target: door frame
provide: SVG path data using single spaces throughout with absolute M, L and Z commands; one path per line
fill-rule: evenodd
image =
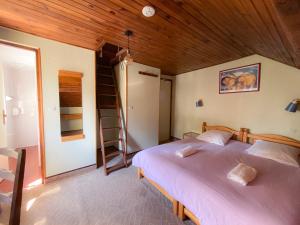
M 43 101 L 42 81 L 41 60 L 41 55 L 40 48 L 36 48 L 25 45 L 20 44 L 13 42 L 8 41 L 1 39 L 0 40 L 0 44 L 2 44 L 19 48 L 32 51 L 35 52 L 36 58 L 36 67 L 37 87 L 37 94 L 38 108 L 39 128 L 39 138 L 40 150 L 41 170 L 42 181 L 43 185 L 45 183 L 46 173 L 46 169 L 45 165 L 46 165 L 45 152 L 45 148 L 44 127 L 44 122 Z
M 169 139 L 173 138 L 172 137 L 172 113 L 173 101 L 172 103 L 173 97 L 173 80 L 168 78 L 162 78 L 161 76 L 160 80 L 167 81 L 169 81 L 171 85 L 170 96 L 170 120 L 169 135 Z

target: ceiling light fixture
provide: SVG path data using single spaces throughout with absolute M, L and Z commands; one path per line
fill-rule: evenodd
M 133 62 L 133 59 L 130 52 L 130 46 L 129 44 L 130 38 L 133 34 L 134 33 L 130 30 L 126 30 L 124 34 L 127 36 L 128 44 L 127 53 L 123 60 L 126 65 L 127 65 Z
M 155 15 L 155 8 L 151 6 L 147 5 L 149 6 L 145 6 L 142 10 L 143 15 L 146 17 L 151 17 Z

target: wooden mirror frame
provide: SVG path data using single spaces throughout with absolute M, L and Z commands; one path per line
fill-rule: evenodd
M 82 80 L 83 74 L 79 72 L 68 71 L 64 70 L 59 70 L 59 84 L 60 106 L 60 119 L 62 124 L 62 120 L 70 121 L 73 120 L 82 120 L 83 116 L 82 112 L 80 113 L 70 113 L 66 114 L 61 112 L 61 108 L 64 107 L 82 107 Z M 83 121 L 82 123 L 82 129 L 80 130 L 61 131 L 61 139 L 63 142 L 86 138 L 85 137 L 83 130 Z M 66 84 L 62 84 L 64 78 L 71 78 L 70 82 Z M 75 95 L 68 99 L 68 102 L 65 101 L 66 97 L 71 93 Z M 80 79 L 80 82 L 76 82 L 76 79 Z M 62 102 L 64 102 L 63 105 L 62 107 Z

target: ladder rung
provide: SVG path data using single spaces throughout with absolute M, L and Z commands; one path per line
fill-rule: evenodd
M 98 85 L 103 86 L 107 86 L 114 87 L 116 85 L 112 84 L 109 84 L 101 83 Z
M 121 137 L 120 139 L 112 140 L 105 141 L 102 143 L 107 144 L 116 143 L 122 140 Z
M 119 155 L 124 153 L 121 151 L 116 151 L 111 153 L 107 155 L 106 154 L 106 158 L 114 157 Z
M 97 76 L 101 77 L 104 77 L 113 78 L 113 76 L 108 74 L 100 74 Z
M 103 118 L 119 118 L 119 116 L 115 115 L 117 116 L 101 116 L 101 120 Z
M 112 69 L 112 66 L 101 65 L 97 65 L 97 67 L 103 68 L 107 68 Z
M 127 166 L 123 163 L 119 163 L 115 165 L 107 168 L 107 173 L 110 173 L 121 168 L 123 168 Z
M 113 97 L 117 96 L 115 95 L 117 94 L 100 94 L 102 93 L 98 94 L 100 96 Z
M 100 108 L 109 109 L 115 109 L 116 107 L 116 105 L 100 105 Z
M 108 130 L 117 129 L 121 129 L 121 127 L 110 127 L 108 128 L 101 128 L 104 130 Z

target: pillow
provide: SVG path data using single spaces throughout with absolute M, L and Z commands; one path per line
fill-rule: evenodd
M 210 130 L 203 133 L 196 137 L 197 139 L 202 141 L 219 145 L 223 146 L 227 145 L 226 144 L 230 139 L 233 135 L 233 133 L 228 132 L 224 131 L 214 130 Z
M 273 160 L 287 165 L 298 167 L 300 166 L 298 161 L 298 157 L 300 153 L 300 149 L 288 145 L 271 142 L 259 140 L 257 140 L 251 147 L 247 149 L 248 154 Z

